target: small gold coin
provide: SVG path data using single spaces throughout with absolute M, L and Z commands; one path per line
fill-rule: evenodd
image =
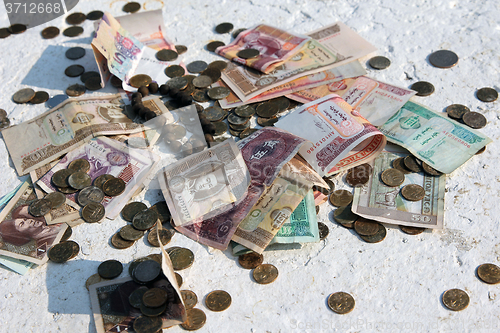
M 246 254 L 241 255 L 238 257 L 238 261 L 241 266 L 242 267 L 246 269 L 253 269 L 262 264 L 263 260 L 264 259 L 262 254 L 259 254 L 255 252 L 251 252 Z
M 350 312 L 354 309 L 355 304 L 355 300 L 350 294 L 343 292 L 337 292 L 331 294 L 328 298 L 328 305 L 331 310 L 339 314 L 346 314 Z
M 442 298 L 443 304 L 449 309 L 453 311 L 460 311 L 464 309 L 468 306 L 470 300 L 468 295 L 465 291 L 458 289 L 451 289 L 444 292 Z
M 105 279 L 103 278 L 98 274 L 97 273 L 89 277 L 86 281 L 85 285 L 87 290 L 89 290 L 90 285 L 91 285 L 102 282 L 102 281 L 106 281 L 109 279 Z
M 379 228 L 379 223 L 374 221 L 369 220 L 362 217 L 359 217 L 355 223 L 354 221 L 354 228 L 356 232 L 360 235 L 367 236 L 372 236 L 376 234 L 378 232 Z
M 337 207 L 345 206 L 349 205 L 352 201 L 353 200 L 353 196 L 350 191 L 344 190 L 334 190 L 330 195 L 329 200 L 331 204 Z
M 119 234 L 120 233 L 117 233 L 112 236 L 111 242 L 114 247 L 118 249 L 125 249 L 131 247 L 133 244 L 134 246 L 135 241 L 128 241 L 123 239 Z
M 85 173 L 89 171 L 90 169 L 90 164 L 87 160 L 83 159 L 77 159 L 69 163 L 69 164 L 67 168 L 75 171 L 76 172 L 83 172 Z
M 176 247 L 174 247 L 169 249 L 168 248 L 167 253 L 169 254 L 174 270 L 181 270 L 185 269 L 189 267 L 193 264 L 194 260 L 194 255 L 192 251 L 188 249 L 184 248 Z
M 189 310 L 195 307 L 198 301 L 197 295 L 192 291 L 190 290 L 181 290 L 181 295 L 183 299 L 185 307 Z
M 260 284 L 267 284 L 271 283 L 277 279 L 278 275 L 278 270 L 274 265 L 270 264 L 262 264 L 255 268 L 253 272 L 253 277 L 256 282 Z
M 149 85 L 152 81 L 151 77 L 147 75 L 143 74 L 138 74 L 129 79 L 129 83 L 132 87 L 136 88 L 140 88 L 141 86 L 145 86 Z
M 95 178 L 93 182 L 94 186 L 98 187 L 102 189 L 103 184 L 108 180 L 111 179 L 115 178 L 115 177 L 109 174 L 104 174 Z
M 387 233 L 386 229 L 382 224 L 378 223 L 378 228 L 379 228 L 376 234 L 370 236 L 360 235 L 359 235 L 361 239 L 368 243 L 376 243 L 380 242 L 386 238 Z
M 125 191 L 126 185 L 126 184 L 122 179 L 118 178 L 113 178 L 108 180 L 102 185 L 102 189 L 104 193 L 108 196 L 117 196 L 121 194 Z
M 198 330 L 199 329 L 203 327 L 206 321 L 206 317 L 205 313 L 201 310 L 196 308 L 194 308 L 186 310 L 187 316 L 187 321 L 180 325 L 183 329 L 190 331 Z
M 391 169 L 384 170 L 381 175 L 381 178 L 382 182 L 388 186 L 393 187 L 401 185 L 404 182 L 405 178 L 404 174 L 400 170 L 393 168 L 389 168 Z
M 104 219 L 105 213 L 105 208 L 101 203 L 95 202 L 90 202 L 85 206 L 84 206 L 81 212 L 82 216 L 85 221 L 89 223 L 93 223 L 101 221 L 103 217 Z
M 400 229 L 405 233 L 411 235 L 415 235 L 423 233 L 426 229 L 426 228 L 417 227 L 409 226 L 399 225 Z
M 163 246 L 167 244 L 171 241 L 172 237 L 175 233 L 176 232 L 170 229 L 164 229 L 158 230 L 156 226 L 149 231 L 147 238 L 149 243 L 154 247 L 160 247 L 160 243 L 158 242 L 158 238 L 157 236 L 159 232 L 161 243 Z
M 208 309 L 212 311 L 218 312 L 226 310 L 231 304 L 231 298 L 230 294 L 225 291 L 221 290 L 215 290 L 217 291 L 213 291 L 208 294 L 205 300 L 205 304 Z
M 489 263 L 488 263 L 480 265 L 477 269 L 477 274 L 480 279 L 484 282 L 490 284 L 496 284 L 500 282 L 500 268 L 496 265 Z
M 405 185 L 401 190 L 401 193 L 404 198 L 410 201 L 417 201 L 422 200 L 425 196 L 425 191 L 423 187 L 419 185 L 415 184 L 407 184 L 409 185 Z

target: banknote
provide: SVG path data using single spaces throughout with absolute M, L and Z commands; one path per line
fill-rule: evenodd
M 66 222 L 71 227 L 75 226 L 84 222 L 80 217 L 80 211 L 71 206 L 70 200 L 66 197 L 66 203 L 59 207 L 51 210 L 48 214 L 44 215 L 47 225 L 48 225 Z M 36 183 L 39 179 L 52 169 L 60 161 L 58 160 L 47 164 L 47 165 L 38 168 L 30 172 L 30 176 L 31 180 L 34 185 L 35 192 L 38 199 L 42 199 L 47 193 L 42 190 Z
M 291 99 L 303 103 L 308 103 L 328 95 L 334 93 L 342 97 L 354 110 L 358 112 L 374 126 L 379 126 L 383 124 L 403 106 L 416 92 L 412 90 L 387 84 L 364 76 L 363 77 L 349 78 L 335 82 L 318 86 L 314 88 L 298 91 L 285 96 Z
M 220 55 L 228 59 L 267 74 L 272 70 L 292 57 L 312 38 L 309 37 L 290 33 L 280 29 L 265 24 L 261 24 L 249 29 L 241 32 L 234 41 L 227 45 L 218 47 L 215 52 Z M 237 56 L 238 52 L 246 49 L 253 49 L 259 51 L 259 55 L 253 58 L 245 59 Z
M 250 182 L 250 176 L 245 163 L 234 140 L 229 139 L 212 148 L 187 157 L 164 168 L 161 173 L 159 181 L 162 186 L 162 191 L 176 225 L 181 226 L 200 222 L 202 217 L 209 218 L 228 211 L 243 199 Z
M 294 211 L 307 194 L 314 184 L 320 184 L 324 187 L 329 187 L 316 172 L 299 160 L 294 158 L 285 165 L 271 185 L 265 191 L 247 215 L 239 225 L 232 238 L 232 240 L 258 253 L 262 253 Z
M 226 249 L 238 225 L 248 214 L 260 197 L 273 182 L 285 164 L 294 157 L 305 140 L 297 136 L 277 128 L 266 127 L 239 141 L 238 145 L 251 177 L 251 183 L 242 202 L 234 206 L 231 210 L 208 219 L 203 219 L 201 222 L 186 226 L 176 226 L 177 230 L 187 236 L 203 244 L 222 250 Z
M 392 187 L 387 186 L 381 181 L 379 176 L 383 171 L 392 167 L 392 161 L 401 156 L 407 156 L 407 154 L 392 148 L 391 151 L 384 151 L 373 161 L 368 163 L 373 166 L 373 176 L 368 183 L 362 187 L 356 187 L 354 191 L 354 197 L 352 207 L 352 211 L 356 214 L 376 221 L 393 224 L 408 226 L 443 229 L 445 182 L 445 174 L 438 177 L 428 175 L 424 173 L 415 173 L 405 174 L 405 180 L 400 186 Z M 408 184 L 417 184 L 421 186 L 425 189 L 425 197 L 419 201 L 408 201 L 400 193 L 401 188 Z
M 221 78 L 244 103 L 266 91 L 294 80 L 303 76 L 320 72 L 348 63 L 373 52 L 377 49 L 340 21 L 334 24 L 309 33 L 313 40 L 308 41 L 291 59 L 266 74 L 245 66 L 230 63 L 222 74 Z
M 272 240 L 270 244 L 279 243 L 294 243 L 319 242 L 319 234 L 317 217 L 313 192 L 311 189 L 295 209 L 288 220 L 285 221 Z
M 123 112 L 123 105 L 119 94 L 99 97 L 94 96 L 76 99 L 68 99 L 54 108 L 37 117 L 17 125 L 4 129 L 2 133 L 4 140 L 18 174 L 23 175 L 56 159 L 70 151 L 84 144 L 94 137 L 104 135 L 128 134 L 142 131 L 146 128 L 140 124 L 133 123 Z
M 381 152 L 386 143 L 385 136 L 372 125 L 357 112 L 352 110 L 351 106 L 336 94 L 331 94 L 315 101 L 305 104 L 277 122 L 275 126 L 303 137 L 310 141 L 301 147 L 299 154 L 322 176 L 328 176 L 364 163 L 373 159 Z
M 119 214 L 122 208 L 135 193 L 147 186 L 144 179 L 149 179 L 150 174 L 159 160 L 159 157 L 154 153 L 140 149 L 133 149 L 120 142 L 104 137 L 98 137 L 91 140 L 86 144 L 70 152 L 64 157 L 48 172 L 38 180 L 37 185 L 48 194 L 57 190 L 51 182 L 51 179 L 54 173 L 62 169 L 66 169 L 71 162 L 77 159 L 86 159 L 90 164 L 90 169 L 88 172 L 92 179 L 104 174 L 110 174 L 121 179 L 127 184 L 124 192 L 118 196 L 112 197 L 105 196 L 101 203 L 102 203 L 106 210 L 106 216 L 110 219 L 115 219 Z M 76 194 L 69 194 L 65 196 L 69 199 L 67 203 L 79 210 L 80 208 L 76 200 Z
M 22 183 L 21 183 L 14 189 L 9 192 L 3 196 L 0 200 L 0 207 L 2 207 L 6 205 L 12 198 L 17 192 L 22 185 Z
M 156 10 L 143 11 L 118 17 L 116 19 L 123 29 L 127 30 L 127 31 L 144 45 L 158 51 L 162 49 L 170 49 L 175 50 L 175 45 L 167 36 L 161 9 Z
M 275 98 L 318 86 L 342 80 L 346 78 L 355 77 L 366 74 L 366 71 L 357 60 L 349 63 L 330 69 L 298 78 L 287 83 L 270 89 L 251 99 L 245 102 L 243 102 L 231 91 L 230 95 L 224 99 L 219 100 L 220 106 L 223 108 L 232 108 L 251 103 L 259 102 Z M 219 81 L 212 86 L 226 86 L 220 79 Z
M 35 217 L 29 214 L 28 209 L 30 203 L 37 199 L 32 183 L 26 180 L 15 195 L 2 211 L 0 215 L 0 254 L 11 258 L 20 259 L 39 265 L 44 264 L 48 259 L 47 252 L 53 244 L 58 244 L 68 226 L 63 223 L 47 226 L 44 217 Z
M 387 140 L 403 147 L 408 150 L 415 156 L 435 169 L 447 174 L 452 172 L 473 156 L 479 150 L 488 144 L 492 140 L 478 131 L 468 127 L 433 111 L 427 107 L 409 100 L 402 108 L 378 129 L 387 136 Z
M 21 275 L 25 275 L 32 267 L 35 264 L 33 263 L 25 260 L 7 257 L 7 256 L 0 255 L 0 264 Z

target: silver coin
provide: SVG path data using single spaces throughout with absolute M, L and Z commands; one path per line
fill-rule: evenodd
M 210 89 L 209 89 L 207 93 L 210 98 L 214 100 L 220 100 L 225 98 L 230 95 L 231 90 L 225 87 L 215 87 Z
M 183 89 L 188 85 L 188 79 L 184 77 L 180 76 L 172 78 L 166 82 L 166 85 L 170 87 L 171 88 L 182 90 Z
M 193 85 L 197 88 L 206 88 L 210 86 L 213 83 L 211 78 L 209 76 L 203 75 L 201 75 L 193 79 Z
M 70 186 L 75 189 L 82 189 L 90 185 L 91 185 L 92 181 L 91 177 L 86 173 L 84 172 L 75 172 L 69 176 L 67 181 Z
M 95 186 L 88 186 L 84 188 L 78 193 L 77 201 L 81 206 L 85 206 L 91 202 L 100 202 L 102 201 L 104 197 L 104 193 L 99 187 Z
M 66 197 L 63 193 L 59 192 L 51 192 L 44 197 L 44 199 L 49 200 L 51 203 L 51 208 L 54 209 L 61 207 L 65 202 L 66 198 Z
M 187 70 L 191 73 L 200 73 L 205 70 L 208 66 L 208 64 L 204 61 L 199 60 L 190 63 L 186 66 Z
M 25 88 L 18 91 L 14 94 L 12 98 L 15 103 L 21 104 L 29 102 L 35 95 L 35 91 L 33 89 L 29 88 Z

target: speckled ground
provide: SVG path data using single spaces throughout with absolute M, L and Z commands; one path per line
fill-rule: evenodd
M 340 19 L 379 49 L 379 54 L 390 58 L 393 64 L 384 71 L 367 70 L 370 77 L 405 87 L 419 80 L 430 81 L 437 89 L 430 97 L 416 97 L 417 101 L 439 112 L 452 103 L 464 104 L 485 115 L 489 123 L 482 131 L 494 140 L 483 154 L 473 158 L 446 179 L 445 228 L 441 231 L 426 232 L 416 236 L 405 235 L 398 228 L 389 228 L 386 240 L 377 244 L 365 244 L 352 232 L 333 223 L 331 215 L 332 207 L 327 203 L 321 207 L 319 219 L 330 227 L 330 236 L 324 241 L 299 247 L 290 246 L 265 252 L 265 262 L 279 267 L 279 278 L 271 285 L 259 285 L 252 281 L 250 272 L 239 267 L 230 252 L 209 249 L 177 233 L 170 244 L 190 248 L 195 254 L 195 264 L 181 273 L 184 279 L 183 289 L 192 289 L 197 295 L 208 320 L 202 332 L 500 332 L 500 286 L 483 284 L 475 275 L 476 266 L 488 262 L 498 264 L 500 260 L 499 231 L 500 210 L 499 205 L 500 175 L 498 102 L 484 104 L 474 96 L 478 88 L 489 86 L 499 90 L 500 46 L 500 5 L 496 0 L 457 1 L 419 0 L 401 2 L 396 0 L 352 1 L 306 1 L 291 0 L 219 1 L 189 0 L 180 2 L 140 1 L 145 9 L 162 8 L 169 38 L 189 48 L 183 59 L 186 63 L 199 59 L 211 62 L 219 57 L 205 50 L 204 45 L 214 38 L 230 43 L 230 35 L 216 35 L 212 28 L 224 21 L 232 22 L 236 28 L 249 27 L 262 22 L 303 34 Z M 88 293 L 84 285 L 87 278 L 95 273 L 100 262 L 112 258 L 125 263 L 157 251 L 141 240 L 127 250 L 115 250 L 110 245 L 110 237 L 126 223 L 119 219 L 75 227 L 73 238 L 83 249 L 76 259 L 62 265 L 49 263 L 22 276 L 0 268 L 0 332 L 95 332 Z M 47 90 L 51 95 L 61 94 L 71 84 L 79 82 L 78 78 L 64 77 L 64 69 L 75 62 L 64 58 L 67 48 L 78 45 L 87 49 L 87 55 L 76 62 L 91 70 L 97 69 L 90 49 L 92 22 L 84 22 L 84 35 L 73 39 L 61 35 L 53 40 L 43 40 L 39 33 L 45 26 L 54 25 L 62 29 L 67 26 L 62 17 L 51 22 L 0 41 L 0 76 L 2 80 L 0 107 L 6 110 L 14 125 L 46 111 L 45 105 L 16 105 L 11 100 L 12 94 L 22 87 Z M 0 197 L 24 179 L 18 177 L 8 156 L 4 143 L 0 139 Z M 337 315 L 327 308 L 326 300 L 329 294 L 338 291 L 348 292 L 356 299 L 356 308 L 348 315 Z M 469 307 L 461 312 L 448 311 L 440 301 L 443 292 L 451 287 L 466 290 L 471 300 Z M 224 289 L 232 295 L 232 307 L 221 313 L 210 312 L 203 304 L 204 297 L 214 289 Z M 451 49 L 461 57 L 458 66 L 445 70 L 432 67 L 427 60 L 430 53 L 440 49 Z M 81 1 L 72 11 L 106 10 L 118 16 L 125 1 Z M 162 199 L 158 190 L 150 190 L 138 198 L 153 203 Z M 0 5 L 0 26 L 9 26 L 4 7 Z M 341 177 L 336 177 L 336 187 L 348 189 Z M 113 88 L 107 87 L 95 94 L 114 92 Z M 182 328 L 174 327 L 170 332 L 182 332 Z

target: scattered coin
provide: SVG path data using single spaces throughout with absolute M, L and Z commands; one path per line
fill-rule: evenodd
M 243 59 L 251 59 L 256 57 L 260 55 L 260 51 L 256 49 L 248 48 L 250 49 L 244 49 L 237 52 L 236 56 Z
M 67 168 L 75 171 L 76 172 L 83 172 L 85 173 L 89 171 L 90 169 L 90 163 L 85 159 L 76 159 L 69 163 L 69 164 L 67 167 Z
M 376 234 L 371 236 L 359 235 L 361 239 L 368 243 L 377 243 L 385 239 L 387 233 L 386 229 L 382 224 L 378 223 L 377 222 L 379 228 Z
M 246 118 L 250 117 L 255 114 L 256 110 L 255 109 L 252 105 L 244 105 L 237 107 L 234 111 L 236 115 Z
M 66 23 L 70 25 L 78 25 L 82 23 L 86 20 L 87 16 L 86 15 L 82 13 L 76 12 L 77 13 L 73 13 L 66 17 Z
M 120 229 L 119 234 L 124 240 L 132 241 L 136 241 L 144 236 L 144 231 L 135 229 L 132 225 L 126 225 Z
M 202 103 L 204 102 L 208 102 L 210 99 L 207 94 L 208 89 L 197 89 L 193 92 L 192 96 L 195 101 Z
M 465 114 L 471 111 L 470 110 L 467 106 L 459 104 L 452 104 L 446 108 L 447 115 L 451 118 L 458 120 L 461 120 L 464 114 Z
M 350 229 L 354 228 L 354 224 L 359 217 L 359 216 L 351 212 L 352 205 L 347 205 L 349 206 L 342 206 L 337 208 L 334 212 L 333 216 L 336 222 L 340 223 L 343 226 Z
M 370 66 L 375 69 L 382 70 L 387 68 L 390 66 L 391 62 L 389 59 L 383 56 L 374 56 L 376 57 L 372 57 L 369 61 Z
M 205 300 L 205 304 L 208 309 L 215 312 L 220 312 L 226 310 L 231 304 L 231 298 L 230 294 L 225 291 L 221 290 L 217 290 L 210 292 L 207 296 Z
M 217 122 L 215 122 L 211 123 L 215 126 L 215 131 L 214 136 L 218 136 L 223 134 L 227 132 L 227 124 L 221 121 Z
M 238 135 L 244 130 L 250 127 L 250 122 L 248 121 L 245 123 L 240 125 L 236 125 L 229 123 L 230 131 L 234 132 L 238 132 L 236 136 L 240 136 Z
M 102 88 L 101 84 L 101 80 L 100 76 L 98 77 L 93 76 L 85 80 L 85 86 L 87 90 L 93 91 L 98 90 Z
M 411 226 L 407 226 L 399 225 L 400 229 L 405 233 L 411 235 L 415 235 L 423 233 L 426 229 L 426 228 L 415 227 Z
M 34 201 L 29 205 L 29 209 L 28 210 L 31 215 L 36 217 L 40 217 L 45 215 L 49 213 L 50 212 L 52 208 L 52 202 L 46 199 L 40 199 Z
M 149 289 L 145 286 L 142 286 L 136 289 L 130 294 L 128 299 L 131 306 L 135 308 L 139 308 L 142 306 L 143 302 L 142 300 L 145 293 Z
M 434 67 L 443 68 L 450 68 L 454 66 L 458 63 L 458 56 L 454 52 L 447 50 L 440 50 L 433 53 L 429 56 L 429 61 Z
M 178 285 L 179 289 L 181 287 L 183 283 L 183 279 L 181 275 L 176 272 L 175 273 L 176 281 Z
M 270 100 L 259 104 L 256 108 L 256 112 L 258 116 L 265 118 L 270 118 L 274 116 L 278 113 L 279 109 L 279 106 L 274 101 Z
M 140 88 L 141 86 L 145 86 L 149 85 L 152 81 L 151 77 L 145 74 L 137 74 L 130 78 L 129 83 L 132 87 L 136 88 Z
M 68 59 L 75 60 L 82 58 L 86 53 L 85 49 L 81 47 L 73 47 L 69 49 L 68 49 L 65 54 Z
M 59 263 L 63 263 L 67 261 L 73 256 L 74 252 L 73 244 L 69 242 L 63 242 L 55 245 L 49 250 L 48 255 L 49 259 L 54 262 Z
M 76 37 L 82 34 L 84 30 L 82 27 L 78 26 L 72 26 L 68 28 L 67 28 L 63 31 L 63 35 L 69 37 Z
M 207 94 L 211 99 L 216 100 L 220 100 L 226 98 L 231 92 L 228 88 L 224 87 L 216 87 L 209 89 L 207 92 Z
M 328 305 L 331 310 L 339 314 L 346 314 L 350 312 L 354 309 L 355 304 L 355 300 L 350 294 L 343 292 L 337 292 L 331 294 L 328 298 Z
M 168 49 L 162 49 L 156 53 L 156 58 L 161 61 L 169 61 L 167 62 L 173 61 L 178 58 L 178 54 L 176 51 Z
M 104 206 L 100 203 L 95 202 L 91 202 L 82 208 L 82 216 L 85 221 L 89 223 L 93 223 L 101 221 L 103 217 L 104 219 L 105 214 L 105 210 Z
M 86 187 L 91 185 L 92 181 L 90 175 L 84 172 L 78 171 L 74 172 L 68 177 L 67 182 L 72 188 L 81 190 L 82 189 Z
M 161 265 L 157 262 L 153 260 L 147 260 L 139 263 L 133 271 L 133 278 L 141 283 L 147 283 L 152 281 L 156 279 L 159 275 L 161 271 Z
M 327 225 L 321 222 L 318 222 L 318 224 L 319 236 L 320 240 L 325 240 L 329 233 L 329 229 Z
M 86 15 L 86 19 L 89 20 L 93 21 L 98 20 L 102 18 L 104 13 L 102 11 L 98 10 L 95 10 L 90 12 Z
M 352 202 L 353 196 L 350 191 L 344 190 L 335 190 L 337 191 L 333 191 L 330 195 L 329 200 L 331 204 L 337 207 L 346 206 L 350 204 Z
M 157 222 L 158 218 L 156 211 L 148 209 L 146 209 L 135 214 L 132 220 L 133 227 L 139 230 L 148 230 L 152 228 Z
M 212 83 L 212 79 L 208 76 L 204 75 L 201 75 L 192 80 L 194 81 L 191 83 L 197 88 L 205 88 L 209 87 Z
M 208 65 L 205 61 L 199 60 L 189 63 L 186 67 L 187 69 L 190 73 L 200 73 L 205 70 L 208 66 Z
M 166 75 L 171 78 L 178 77 L 179 77 L 185 74 L 185 69 L 182 67 L 178 65 L 171 65 L 165 69 L 165 75 Z
M 240 137 L 239 136 L 241 133 L 241 131 L 237 131 L 232 129 L 233 128 L 229 128 L 229 132 L 232 136 L 236 137 Z
M 407 155 L 403 160 L 403 163 L 406 168 L 411 171 L 417 173 L 422 171 L 422 168 L 415 157 L 411 155 Z
M 176 49 L 178 55 L 180 55 L 186 52 L 187 51 L 187 47 L 184 45 L 175 45 L 175 49 Z
M 221 46 L 225 46 L 225 43 L 220 41 L 212 41 L 206 45 L 207 50 L 213 52 L 215 52 L 216 49 Z
M 74 173 L 74 170 L 66 169 L 63 169 L 56 171 L 52 176 L 51 180 L 54 185 L 58 187 L 68 187 L 69 185 L 67 182 L 68 177 L 73 173 Z
M 372 167 L 368 164 L 363 164 L 352 168 L 348 170 L 345 180 L 349 185 L 353 187 L 357 187 L 362 186 L 368 183 L 369 180 L 372 173 Z
M 134 216 L 138 213 L 142 211 L 147 209 L 147 205 L 141 202 L 131 202 L 124 206 L 124 207 L 121 212 L 122 217 L 125 221 L 132 222 Z
M 86 281 L 85 285 L 87 290 L 89 290 L 89 288 L 91 285 L 99 283 L 103 281 L 105 281 L 108 279 L 104 279 L 97 273 L 89 277 Z
M 257 131 L 257 129 L 249 128 L 248 128 L 244 130 L 240 133 L 240 136 L 239 134 L 240 139 L 243 139 L 251 135 L 255 132 Z
M 500 282 L 500 268 L 496 265 L 489 263 L 488 263 L 480 265 L 477 269 L 477 274 L 480 279 L 484 282 L 490 284 L 496 284 Z
M 246 118 L 240 117 L 237 115 L 233 113 L 230 113 L 228 117 L 228 123 L 232 125 L 241 125 L 245 124 L 249 122 L 249 118 Z
M 233 24 L 226 22 L 220 24 L 215 27 L 215 31 L 220 34 L 229 33 L 234 28 Z
M 232 36 L 235 40 L 237 38 L 240 33 L 248 29 L 244 28 L 241 28 L 239 29 L 238 29 L 234 31 L 233 31 Z
M 286 110 L 290 107 L 291 104 L 289 99 L 284 96 L 279 97 L 271 100 L 278 108 L 278 113 L 282 112 Z
M 262 264 L 264 258 L 262 254 L 259 254 L 255 252 L 252 252 L 238 256 L 238 262 L 242 268 L 247 269 L 253 269 Z
M 433 168 L 426 163 L 424 162 L 422 162 L 422 168 L 426 174 L 433 176 L 439 176 L 443 173 Z
M 460 311 L 464 309 L 468 306 L 470 300 L 468 295 L 465 291 L 458 289 L 451 289 L 444 292 L 442 298 L 443 304 L 449 309 L 453 311 Z
M 393 168 L 394 168 L 400 171 L 404 174 L 408 174 L 413 172 L 405 167 L 407 166 L 404 165 L 404 157 L 400 157 L 394 160 L 393 160 L 392 164 Z
M 120 195 L 125 191 L 126 185 L 126 184 L 122 179 L 118 178 L 113 178 L 108 180 L 102 185 L 102 189 L 105 194 L 112 197 Z
M 42 30 L 41 35 L 43 39 L 50 39 L 54 38 L 58 36 L 60 32 L 59 28 L 52 26 L 50 27 L 48 27 Z
M 359 217 L 354 224 L 354 228 L 356 232 L 360 235 L 367 236 L 372 236 L 376 234 L 378 232 L 379 228 L 379 223 L 375 221 L 369 220 L 362 217 Z
M 474 129 L 478 129 L 482 128 L 486 126 L 487 122 L 486 118 L 481 114 L 477 112 L 469 112 L 464 115 L 462 119 L 465 124 L 470 127 Z
M 205 115 L 206 119 L 212 122 L 214 122 L 219 121 L 223 119 L 225 115 L 225 111 L 219 107 L 213 106 L 212 107 L 206 108 L 203 112 L 202 114 Z
M 156 203 L 149 209 L 156 211 L 158 215 L 161 224 L 169 222 L 170 224 L 171 218 L 171 214 L 165 201 L 161 201 Z
M 12 98 L 15 103 L 21 104 L 29 102 L 35 96 L 35 92 L 33 89 L 29 88 L 25 88 L 18 91 L 14 94 Z
M 116 88 L 121 88 L 123 87 L 123 83 L 121 79 L 120 79 L 114 75 L 112 75 L 110 81 L 111 85 Z M 84 82 L 85 82 L 82 77 L 83 77 L 83 75 L 79 78 Z M 84 74 L 85 76 L 85 73 Z
M 78 243 L 75 242 L 70 240 L 65 242 L 71 244 L 73 252 L 70 258 L 68 259 L 72 259 L 74 258 L 78 255 L 80 251 L 80 247 Z
M 114 247 L 118 249 L 125 249 L 130 247 L 136 242 L 134 241 L 128 241 L 123 239 L 119 234 L 120 233 L 117 233 L 112 236 L 111 242 Z
M 183 329 L 190 331 L 198 330 L 203 327 L 206 321 L 206 317 L 205 313 L 201 310 L 196 308 L 191 308 L 193 309 L 187 309 L 186 311 L 187 315 L 187 319 L 185 322 L 180 325 Z
M 425 196 L 425 191 L 423 187 L 419 185 L 415 184 L 407 184 L 409 185 L 405 185 L 401 190 L 401 193 L 404 198 L 410 201 L 417 201 L 422 200 Z
M 135 2 L 128 2 L 123 6 L 122 10 L 127 13 L 134 13 L 140 10 L 141 6 L 139 3 Z
M 66 68 L 64 73 L 69 77 L 77 77 L 84 73 L 85 70 L 83 66 L 79 65 L 72 65 Z
M 149 231 L 147 238 L 149 243 L 154 247 L 160 247 L 160 243 L 158 241 L 157 235 L 159 234 L 160 236 L 161 244 L 164 245 L 168 244 L 171 240 L 173 235 L 174 235 L 175 231 L 167 229 L 163 229 L 159 230 L 156 228 L 154 228 Z
M 486 87 L 479 89 L 476 93 L 476 95 L 478 99 L 484 102 L 492 102 L 498 99 L 498 93 L 495 89 L 487 87 Z
M 267 284 L 271 283 L 277 279 L 278 275 L 278 270 L 274 265 L 270 264 L 262 264 L 260 265 L 254 269 L 253 273 L 253 277 L 256 282 L 260 284 Z
M 166 84 L 168 86 L 172 89 L 177 89 L 181 90 L 187 87 L 188 83 L 188 79 L 182 76 L 176 76 L 178 77 L 174 77 L 167 81 Z
M 38 91 L 34 94 L 36 95 L 30 100 L 30 103 L 35 104 L 40 104 L 46 102 L 50 97 L 48 93 L 44 91 Z
M 167 251 L 171 259 L 174 270 L 181 270 L 185 269 L 189 267 L 193 264 L 194 260 L 194 255 L 192 251 L 188 249 L 184 248 L 176 247 Z
M 12 24 L 8 29 L 7 27 L 8 31 L 12 34 L 19 34 L 24 32 L 27 30 L 27 26 L 23 24 L 19 24 L 20 23 L 16 24 Z
M 278 117 L 266 118 L 258 117 L 257 119 L 257 123 L 261 126 L 263 127 L 272 126 L 280 119 Z
M 115 177 L 109 174 L 104 174 L 100 176 L 99 175 L 96 179 L 95 178 L 93 184 L 95 184 L 93 185 L 102 189 L 103 184 L 108 180 L 111 179 L 115 178 Z
M 81 82 L 85 83 L 87 80 L 93 77 L 99 77 L 100 79 L 100 74 L 98 72 L 94 71 L 87 71 L 89 72 L 84 72 L 80 77 Z M 114 75 L 113 77 L 115 77 Z
M 137 333 L 155 333 L 161 330 L 163 323 L 161 318 L 157 316 L 152 317 L 146 316 L 138 316 L 134 321 L 132 327 L 133 325 L 133 330 Z
M 476 152 L 475 155 L 477 155 L 481 154 L 485 151 L 486 147 L 485 145 L 484 147 L 483 147 Z
M 66 200 L 66 196 L 63 194 L 59 192 L 51 192 L 44 197 L 44 199 L 49 201 L 51 206 L 51 209 L 56 209 L 60 207 L 64 204 Z
M 9 30 L 7 29 L 9 28 L 0 28 L 0 38 L 3 39 L 9 37 L 11 34 Z
M 117 277 L 121 274 L 123 270 L 123 266 L 122 263 L 116 260 L 109 260 L 102 262 L 98 267 L 98 273 L 102 278 L 107 279 L 113 279 Z
M 146 305 L 142 304 L 140 308 L 141 313 L 146 316 L 149 317 L 155 317 L 159 316 L 166 310 L 167 304 L 157 307 L 147 307 Z
M 432 94 L 435 90 L 434 86 L 430 83 L 425 81 L 420 81 L 411 85 L 410 89 L 417 91 L 416 97 L 417 96 L 428 96 Z
M 168 300 L 167 291 L 161 288 L 151 288 L 144 293 L 142 300 L 144 305 L 148 307 L 159 307 L 165 304 Z
M 66 93 L 68 96 L 75 97 L 83 95 L 86 91 L 86 90 L 85 86 L 78 84 L 73 84 L 66 89 Z
M 66 194 L 73 194 L 79 191 L 76 189 L 74 189 L 68 186 L 69 187 L 57 187 L 57 188 L 61 193 Z
M 4 109 L 0 109 L 0 119 L 4 119 L 7 118 L 7 113 Z
M 218 71 L 223 71 L 227 66 L 228 62 L 220 60 L 217 60 L 212 62 L 208 65 L 207 69 L 212 68 L 220 70 Z
M 68 225 L 60 241 L 60 242 L 64 242 L 68 240 L 72 235 L 72 228 Z M 56 193 L 58 192 L 54 192 L 52 193 Z
M 221 77 L 221 70 L 217 68 L 213 67 L 212 68 L 208 68 L 199 74 L 201 75 L 209 76 L 212 81 L 212 83 L 217 82 Z
M 6 128 L 10 126 L 10 120 L 7 118 L 3 118 L 5 119 L 0 119 L 0 129 Z
M 183 299 L 185 306 L 187 310 L 194 308 L 196 305 L 198 301 L 197 295 L 192 291 L 190 290 L 181 290 L 181 295 Z
M 384 184 L 391 187 L 399 186 L 400 185 L 404 182 L 405 178 L 404 174 L 400 171 L 394 168 L 389 168 L 391 169 L 384 170 L 381 175 L 381 179 Z

